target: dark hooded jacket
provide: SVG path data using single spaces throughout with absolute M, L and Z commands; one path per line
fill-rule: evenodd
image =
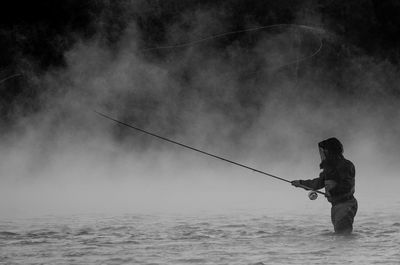
M 336 184 L 336 186 L 328 192 L 332 195 L 327 199 L 334 205 L 338 203 L 353 199 L 355 183 L 355 168 L 352 162 L 343 157 L 343 148 L 341 143 L 335 138 L 330 138 L 319 143 L 319 147 L 323 148 L 328 150 L 328 154 L 325 160 L 321 162 L 320 167 L 322 170 L 318 178 L 307 180 L 301 180 L 300 183 L 313 189 L 317 190 L 325 187 L 325 180 L 333 180 Z

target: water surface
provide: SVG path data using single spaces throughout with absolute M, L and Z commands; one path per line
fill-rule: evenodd
M 0 224 L 0 264 L 166 264 L 400 264 L 400 215 L 391 211 L 366 214 L 359 214 L 356 219 L 355 230 L 352 236 L 340 236 L 333 234 L 329 220 L 317 215 L 278 215 L 237 213 L 233 214 L 213 214 L 169 215 L 161 214 L 145 215 L 141 214 L 111 215 L 98 215 L 45 216 L 37 218 L 1 219 Z

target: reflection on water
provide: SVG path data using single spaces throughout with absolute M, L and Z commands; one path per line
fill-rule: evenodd
M 347 236 L 339 236 L 331 232 L 332 228 L 329 221 L 315 215 L 269 216 L 265 214 L 238 214 L 189 216 L 175 215 L 140 215 L 106 216 L 99 215 L 59 217 L 47 217 L 31 219 L 4 220 L 0 221 L 0 264 L 185 264 L 343 264 L 372 264 L 376 263 L 391 264 L 399 264 L 400 258 L 400 214 L 389 213 L 357 215 L 354 234 Z

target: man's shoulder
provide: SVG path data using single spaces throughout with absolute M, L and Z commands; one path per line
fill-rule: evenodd
M 342 161 L 343 166 L 347 166 L 348 167 L 354 168 L 354 166 L 353 162 L 347 159 L 343 159 L 343 163 Z
M 340 172 L 347 171 L 345 172 L 350 172 L 354 173 L 355 171 L 355 167 L 353 163 L 349 160 L 347 159 L 343 159 L 338 163 L 337 168 Z

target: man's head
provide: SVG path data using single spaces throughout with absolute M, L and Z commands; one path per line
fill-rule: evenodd
M 327 158 L 331 158 L 341 156 L 343 153 L 343 146 L 340 141 L 336 138 L 332 137 L 318 143 L 319 150 L 321 158 L 321 161 L 323 161 L 327 159 Z

